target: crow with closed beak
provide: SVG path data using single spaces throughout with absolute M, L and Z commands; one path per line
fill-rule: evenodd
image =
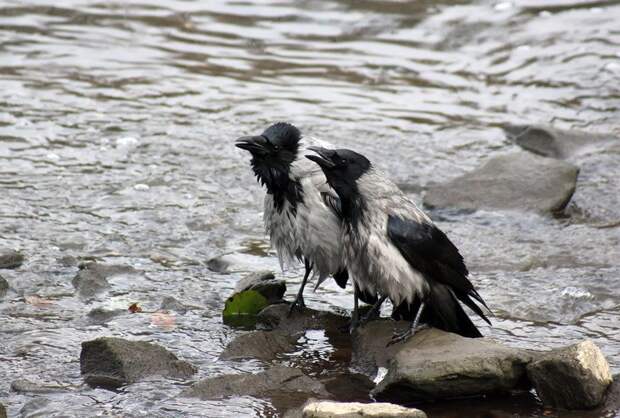
M 420 319 L 432 326 L 467 337 L 481 337 L 482 335 L 463 309 L 459 302 L 463 303 L 490 324 L 489 320 L 477 302 L 488 310 L 487 306 L 468 278 L 468 271 L 458 250 L 448 238 L 431 220 L 428 216 L 403 194 L 401 190 L 362 155 L 347 149 L 334 150 L 318 147 L 308 147 L 316 153 L 306 157 L 318 164 L 325 174 L 329 187 L 322 189 L 325 196 L 331 195 L 338 198 L 329 201 L 339 203 L 331 207 L 343 221 L 343 239 L 345 264 L 355 284 L 363 291 L 386 295 L 396 307 L 408 306 L 413 313 L 411 326 L 406 332 L 394 335 L 391 343 L 404 341 L 415 333 Z
M 319 167 L 304 158 L 298 158 L 308 145 L 327 144 L 315 139 L 302 137 L 300 131 L 292 124 L 281 122 L 270 126 L 260 135 L 237 138 L 236 146 L 250 152 L 252 156 L 250 163 L 257 180 L 266 188 L 264 203 L 264 224 L 272 246 L 276 249 L 282 268 L 293 265 L 298 261 L 304 261 L 305 273 L 296 298 L 289 309 L 289 316 L 297 305 L 300 309 L 304 307 L 303 292 L 312 270 L 318 276 L 316 288 L 331 274 L 341 288 L 345 288 L 349 276 L 343 261 L 341 239 L 341 221 L 324 203 L 318 188 L 326 182 L 325 176 Z M 358 322 L 357 303 L 358 298 L 367 303 L 375 303 L 377 300 L 374 294 L 360 294 L 356 286 L 351 329 L 355 328 Z

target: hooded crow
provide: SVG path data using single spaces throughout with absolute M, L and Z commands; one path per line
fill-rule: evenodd
M 318 276 L 316 288 L 331 274 L 339 286 L 344 288 L 348 280 L 348 274 L 342 258 L 341 231 L 341 221 L 325 204 L 317 187 L 326 183 L 325 176 L 319 167 L 304 158 L 297 158 L 307 145 L 327 144 L 311 138 L 302 138 L 300 131 L 294 126 L 288 123 L 280 122 L 270 126 L 261 135 L 242 137 L 237 140 L 236 146 L 250 152 L 252 156 L 250 163 L 257 180 L 266 188 L 264 203 L 264 224 L 272 246 L 276 249 L 282 268 L 303 260 L 305 272 L 298 294 L 289 311 L 289 316 L 296 307 L 304 308 L 303 292 L 312 270 Z M 370 304 L 377 301 L 372 294 L 360 295 L 355 287 L 355 309 L 351 327 L 355 327 L 357 320 L 357 297 Z
M 385 295 L 390 298 L 394 306 L 409 306 L 414 314 L 411 327 L 404 333 L 395 335 L 391 343 L 403 341 L 413 335 L 421 318 L 431 326 L 468 337 L 482 337 L 458 301 L 469 307 L 485 321 L 490 322 L 477 302 L 489 309 L 468 278 L 468 271 L 458 250 L 448 238 L 431 220 L 428 216 L 403 194 L 401 190 L 382 173 L 376 169 L 366 157 L 353 151 L 345 149 L 334 150 L 318 147 L 308 147 L 318 155 L 308 155 L 307 158 L 317 163 L 324 171 L 329 187 L 324 187 L 323 194 L 338 196 L 339 206 L 333 208 L 343 221 L 343 241 L 345 263 L 355 284 L 363 291 Z

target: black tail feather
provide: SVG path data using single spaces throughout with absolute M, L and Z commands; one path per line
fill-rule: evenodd
M 338 286 L 344 289 L 345 288 L 348 281 L 349 276 L 346 268 L 344 268 L 332 275 Z
M 430 284 L 430 290 L 428 300 L 428 309 L 432 312 L 430 324 L 435 327 L 446 331 L 456 333 L 462 336 L 473 338 L 482 337 L 482 335 L 458 302 L 457 298 L 451 289 L 447 286 L 440 283 L 435 282 Z M 471 301 L 468 297 L 467 300 L 479 310 L 481 309 Z M 487 317 L 481 316 L 485 319 Z

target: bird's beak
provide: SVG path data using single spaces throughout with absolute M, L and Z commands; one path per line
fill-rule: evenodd
M 324 148 L 312 146 L 307 148 L 319 155 L 306 155 L 306 159 L 307 158 L 316 163 L 321 167 L 329 169 L 335 167 L 336 165 L 334 161 L 337 157 L 336 151 Z
M 267 152 L 266 146 L 268 142 L 265 137 L 261 136 L 245 136 L 237 139 L 235 143 L 236 147 L 246 150 L 254 154 L 256 153 L 261 154 Z

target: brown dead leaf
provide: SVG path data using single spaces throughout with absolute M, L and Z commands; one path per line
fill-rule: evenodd
M 137 304 L 139 303 L 132 303 L 128 308 L 129 312 L 133 314 L 134 313 L 140 313 L 142 312 L 142 308 Z
M 25 302 L 36 307 L 41 308 L 45 308 L 49 307 L 55 303 L 51 301 L 51 300 L 40 297 L 36 295 L 25 296 Z
M 176 326 L 176 319 L 174 314 L 171 314 L 167 311 L 159 311 L 151 314 L 151 324 L 158 327 L 168 331 L 173 330 Z

